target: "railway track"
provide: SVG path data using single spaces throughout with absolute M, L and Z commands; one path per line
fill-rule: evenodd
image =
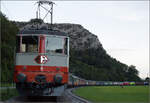
M 88 101 L 77 96 L 72 93 L 72 91 L 75 89 L 70 88 L 72 89 L 66 89 L 64 93 L 63 92 L 62 96 L 58 97 L 47 97 L 49 96 L 45 97 L 39 97 L 41 96 L 37 97 L 24 97 L 20 96 L 14 97 L 4 102 L 5 103 L 38 103 L 36 102 L 43 103 L 92 103 Z
M 65 93 L 66 97 L 67 95 L 70 100 L 71 98 L 70 102 L 73 103 L 90 103 L 92 102 L 88 101 L 87 100 L 73 94 L 72 91 L 76 89 L 72 88 L 71 89 L 67 89 Z

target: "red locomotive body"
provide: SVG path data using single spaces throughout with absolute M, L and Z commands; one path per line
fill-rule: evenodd
M 21 95 L 34 96 L 60 96 L 61 94 L 64 90 L 68 82 L 69 56 L 69 40 L 68 36 L 64 33 L 59 31 L 51 30 L 35 29 L 31 29 L 29 30 L 22 30 L 18 33 L 17 37 L 16 58 L 16 62 L 14 74 L 14 82 L 16 83 L 16 87 Z

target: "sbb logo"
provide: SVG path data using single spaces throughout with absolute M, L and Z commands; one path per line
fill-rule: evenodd
M 43 55 L 39 55 L 34 59 L 36 63 L 40 64 L 44 64 L 48 62 L 46 61 L 50 60 L 46 57 L 48 56 Z

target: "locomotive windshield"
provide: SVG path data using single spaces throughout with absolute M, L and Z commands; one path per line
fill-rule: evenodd
M 23 37 L 18 36 L 17 39 L 17 52 L 38 52 L 38 37 L 36 36 L 21 36 Z
M 67 38 L 63 39 L 65 38 L 55 37 L 47 37 L 45 43 L 46 41 L 46 52 L 49 53 L 56 53 L 63 54 L 67 54 Z

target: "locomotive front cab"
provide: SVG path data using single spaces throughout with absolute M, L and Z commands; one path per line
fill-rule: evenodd
M 38 91 L 42 91 L 39 95 L 43 95 L 43 93 L 44 89 L 62 86 L 66 85 L 68 83 L 69 55 L 69 38 L 65 35 L 61 36 L 61 32 L 49 32 L 51 33 L 44 34 L 38 33 L 40 34 L 23 34 L 17 35 L 16 40 L 17 40 L 16 55 L 16 63 L 14 75 L 14 80 L 16 83 L 17 88 L 20 92 L 24 92 L 25 95 L 32 95 L 39 94 L 38 92 Z M 23 89 L 27 91 L 22 91 Z
M 26 36 L 17 36 L 16 39 L 17 44 L 16 42 L 17 45 L 16 48 L 16 53 L 38 53 L 38 46 L 39 42 L 38 44 L 39 39 L 38 36 L 31 36 L 33 35 L 29 36 L 30 35 Z

